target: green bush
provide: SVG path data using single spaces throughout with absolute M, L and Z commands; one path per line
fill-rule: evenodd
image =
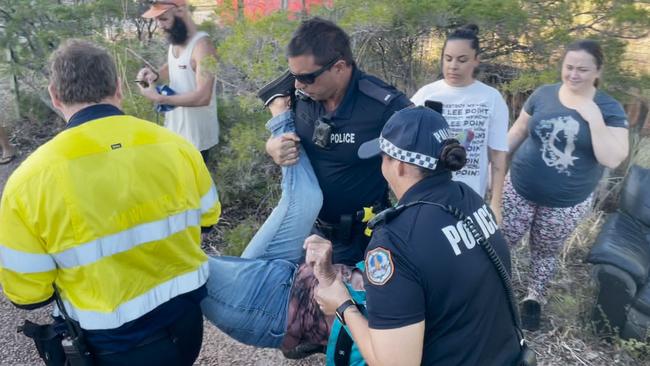
M 224 234 L 224 240 L 226 244 L 223 254 L 233 256 L 240 256 L 259 227 L 259 223 L 254 219 L 248 218 L 250 219 L 245 219 L 233 228 L 225 231 Z
M 32 92 L 25 92 L 20 95 L 20 101 L 19 99 L 21 117 L 22 117 L 30 121 L 34 121 L 37 123 L 43 123 L 48 121 L 56 114 L 48 106 L 49 100 L 49 96 L 39 95 Z
M 217 163 L 216 181 L 220 190 L 220 198 L 225 205 L 245 208 L 258 207 L 262 201 L 267 203 L 270 208 L 278 199 L 268 199 L 277 195 L 280 170 L 275 165 L 265 152 L 265 143 L 269 135 L 264 126 L 266 121 L 270 117 L 266 112 L 256 111 L 250 108 L 246 98 L 234 99 L 219 99 L 219 117 L 222 130 L 219 152 L 216 157 Z

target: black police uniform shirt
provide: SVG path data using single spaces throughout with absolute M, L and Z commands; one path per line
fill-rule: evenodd
M 369 327 L 375 329 L 394 329 L 425 321 L 424 344 L 422 365 L 512 365 L 519 352 L 518 341 L 504 288 L 491 261 L 458 220 L 437 206 L 418 205 L 406 209 L 395 218 L 374 230 L 366 255 L 365 263 L 366 269 L 365 282 Z M 445 172 L 424 179 L 409 189 L 399 203 L 423 200 L 454 206 L 472 218 L 478 230 L 488 237 L 508 271 L 510 271 L 510 253 L 491 212 L 480 197 L 464 183 L 451 181 L 451 173 Z
M 404 94 L 377 78 L 369 75 L 354 67 L 351 79 L 342 102 L 333 113 L 327 114 L 321 102 L 311 100 L 297 101 L 295 111 L 295 121 L 297 133 L 313 167 L 323 193 L 324 203 L 318 217 L 326 222 L 336 224 L 344 214 L 354 214 L 365 206 L 370 206 L 384 199 L 387 191 L 387 185 L 381 173 L 381 158 L 361 160 L 357 154 L 360 144 L 378 137 L 387 120 L 397 111 L 412 104 Z M 312 140 L 315 122 L 320 118 L 324 118 L 332 127 L 328 146 L 323 148 L 316 146 Z

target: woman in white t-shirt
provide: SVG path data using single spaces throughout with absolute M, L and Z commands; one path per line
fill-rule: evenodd
M 442 52 L 442 70 L 444 78 L 423 87 L 410 98 L 415 105 L 424 105 L 426 100 L 437 101 L 443 104 L 443 114 L 453 132 L 458 133 L 458 138 L 467 150 L 467 164 L 463 169 L 455 173 L 454 179 L 466 183 L 480 195 L 484 197 L 489 184 L 491 188 L 491 206 L 499 223 L 501 222 L 501 212 L 500 205 L 502 197 L 502 191 L 506 170 L 508 111 L 505 101 L 497 90 L 475 79 L 476 70 L 480 62 L 478 56 L 480 51 L 477 25 L 470 24 L 456 30 L 447 37 Z M 488 185 L 488 164 L 491 168 L 491 181 Z

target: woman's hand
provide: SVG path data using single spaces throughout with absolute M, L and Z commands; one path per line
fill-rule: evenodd
M 317 235 L 310 235 L 305 241 L 303 247 L 306 250 L 305 263 L 311 266 L 313 269 L 314 274 L 320 285 L 329 286 L 337 277 L 337 273 L 332 263 L 332 243 L 328 240 Z
M 599 163 L 608 168 L 613 169 L 620 165 L 626 158 L 629 152 L 629 144 L 628 129 L 620 127 L 610 127 L 605 124 L 604 117 L 598 105 L 591 99 L 584 98 L 577 103 L 574 108 L 588 124 L 594 155 Z
M 587 99 L 585 98 L 577 105 L 575 109 L 590 126 L 596 123 L 600 125 L 604 123 L 603 115 L 600 109 L 595 102 L 591 99 Z
M 335 314 L 337 308 L 347 300 L 351 298 L 351 297 L 347 288 L 339 275 L 335 280 L 328 285 L 319 283 L 315 290 L 315 298 L 322 312 L 327 315 L 331 315 Z

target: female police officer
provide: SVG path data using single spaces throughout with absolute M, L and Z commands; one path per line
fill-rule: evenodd
M 509 252 L 492 214 L 481 198 L 465 184 L 452 181 L 451 171 L 461 169 L 465 161 L 465 150 L 454 140 L 450 139 L 447 123 L 441 115 L 427 108 L 419 107 L 398 111 L 386 124 L 379 139 L 360 146 L 359 157 L 366 158 L 382 154 L 382 172 L 399 201 L 398 205 L 378 219 L 382 224 L 375 228 L 365 256 L 365 288 L 367 292 L 367 318 L 351 300 L 347 288 L 329 270 L 331 246 L 323 237 L 311 236 L 306 241 L 307 261 L 313 265 L 319 281 L 316 297 L 324 313 L 336 313 L 347 326 L 368 364 L 393 365 L 513 365 L 520 351 L 517 334 L 507 296 L 495 267 L 464 224 L 442 207 L 453 206 L 472 219 L 476 227 L 490 242 L 508 271 L 510 267 Z

